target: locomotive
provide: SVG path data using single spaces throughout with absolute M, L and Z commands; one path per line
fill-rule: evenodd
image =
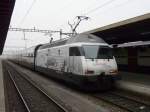
M 66 39 L 62 39 L 45 44 L 32 47 L 25 50 L 20 51 L 16 54 L 13 57 L 13 61 L 14 61 L 20 64 L 31 68 L 37 71 L 39 71 L 45 74 L 50 77 L 64 81 L 71 84 L 75 85 L 80 88 L 86 90 L 105 90 L 110 89 L 113 85 L 118 76 L 118 71 L 117 64 L 112 52 L 112 47 L 105 42 L 104 40 L 99 37 L 95 36 L 91 34 L 79 34 Z

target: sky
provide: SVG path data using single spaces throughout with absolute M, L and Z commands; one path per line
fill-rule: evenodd
M 69 24 L 68 26 L 68 21 L 72 24 L 77 21 L 76 15 L 77 16 L 88 16 L 90 19 L 86 21 L 82 21 L 77 30 L 78 33 L 84 32 L 114 23 L 128 19 L 134 17 L 148 13 L 150 13 L 150 0 L 87 0 L 34 0 L 16 0 L 16 2 L 11 20 L 10 26 L 12 27 L 19 28 L 28 28 L 30 29 L 36 27 L 34 28 L 45 30 L 58 30 L 62 29 L 64 33 L 65 32 L 71 32 Z M 5 44 L 4 51 L 7 52 L 14 51 L 27 47 L 27 48 L 41 43 L 45 43 L 49 42 L 51 36 L 40 33 L 25 33 L 26 42 L 23 38 L 24 38 L 23 32 L 19 32 L 9 31 L 7 35 L 7 38 Z M 52 36 L 55 40 L 59 39 L 59 35 L 57 34 L 53 34 Z

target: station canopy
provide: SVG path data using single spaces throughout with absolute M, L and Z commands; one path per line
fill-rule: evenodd
M 0 54 L 2 54 L 3 49 L 7 34 L 10 22 L 11 17 L 13 10 L 15 2 L 15 0 L 0 0 Z
M 127 20 L 112 24 L 102 27 L 86 32 L 83 33 L 90 33 L 98 36 L 104 39 L 107 43 L 112 44 L 119 44 L 131 42 L 140 41 L 149 41 L 150 39 L 150 13 L 146 14 L 129 19 L 127 19 Z

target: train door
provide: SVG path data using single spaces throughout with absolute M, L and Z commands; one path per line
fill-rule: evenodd
M 135 72 L 137 69 L 137 48 L 135 47 L 136 48 L 130 47 L 128 49 L 128 70 L 131 71 Z
M 81 57 L 80 52 L 78 47 L 70 47 L 69 50 L 69 72 L 73 73 L 74 74 L 80 74 L 81 72 L 82 67 L 81 64 L 81 59 L 80 55 Z

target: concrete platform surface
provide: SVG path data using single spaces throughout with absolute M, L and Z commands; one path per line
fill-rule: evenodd
M 133 82 L 145 85 L 150 86 L 150 74 L 134 73 L 126 72 L 120 72 L 121 76 L 122 76 L 122 80 L 130 82 Z
M 137 93 L 145 95 L 150 96 L 150 75 L 133 73 L 125 72 L 120 72 L 120 73 L 122 76 L 122 80 L 118 81 L 117 82 L 116 84 L 117 88 L 118 88 L 131 91 L 133 92 L 137 92 Z
M 3 77 L 2 66 L 2 62 L 1 64 L 2 60 L 0 56 L 0 112 L 5 112 L 5 103 L 4 90 Z

